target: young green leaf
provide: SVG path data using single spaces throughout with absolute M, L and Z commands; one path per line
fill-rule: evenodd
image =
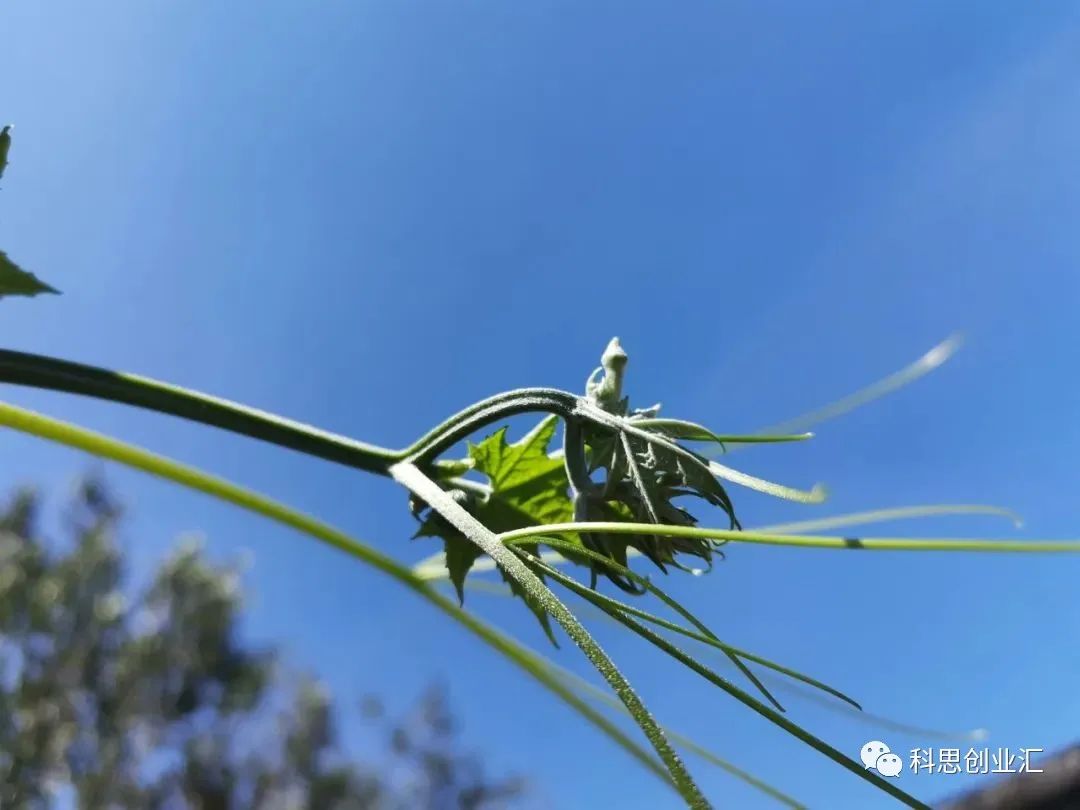
M 511 444 L 506 440 L 507 428 L 503 427 L 477 444 L 469 444 L 469 455 L 473 470 L 487 477 L 487 493 L 483 495 L 458 489 L 450 491 L 456 501 L 491 530 L 497 533 L 514 529 L 573 519 L 573 508 L 567 494 L 567 481 L 562 461 L 549 456 L 547 450 L 555 434 L 557 418 L 552 416 L 543 420 L 519 441 Z M 424 504 L 413 503 L 413 511 L 422 521 L 416 536 L 437 536 L 444 539 L 447 571 L 463 603 L 465 579 L 473 564 L 483 554 L 477 546 Z M 542 607 L 518 587 L 511 578 L 506 581 L 516 595 L 521 596 L 537 617 L 550 640 L 555 643 L 548 617 Z
M 421 522 L 420 526 L 414 535 L 414 539 L 424 537 L 438 537 L 444 539 L 444 558 L 447 574 L 457 593 L 461 605 L 464 601 L 464 585 L 466 576 L 476 560 L 482 555 L 482 551 L 426 505 L 413 500 L 413 513 L 424 510 L 423 516 L 417 515 Z
M 564 463 L 572 489 L 576 522 L 623 520 L 660 524 L 695 526 L 696 518 L 674 501 L 683 496 L 696 496 L 725 511 L 733 529 L 739 525 L 727 492 L 708 467 L 708 460 L 677 443 L 676 438 L 719 441 L 719 437 L 699 425 L 681 420 L 655 418 L 660 406 L 630 411 L 628 398 L 621 394 L 627 356 L 614 338 L 602 357 L 602 366 L 587 383 L 587 396 L 579 402 L 574 415 L 567 419 Z M 596 531 L 581 533 L 582 546 L 624 564 L 631 548 L 647 556 L 663 572 L 669 564 L 690 571 L 678 558 L 685 555 L 697 557 L 710 567 L 716 543 L 643 532 L 626 538 Z M 637 588 L 608 568 L 592 563 L 592 585 L 601 573 L 625 591 L 639 592 Z M 591 476 L 602 472 L 603 483 L 596 483 Z
M 485 511 L 484 522 L 495 532 L 506 531 L 497 525 L 536 525 L 555 521 L 557 516 L 573 515 L 573 510 L 567 492 L 567 481 L 562 461 L 552 457 L 546 452 L 554 437 L 558 419 L 549 415 L 517 443 L 509 444 L 506 439 L 507 428 L 502 428 L 479 443 L 468 447 L 475 471 L 487 476 L 492 493 L 481 506 Z

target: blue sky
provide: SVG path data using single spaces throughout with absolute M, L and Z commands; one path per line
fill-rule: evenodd
M 1066 4 L 660 3 L 323 3 L 49 4 L 13 0 L 0 13 L 5 42 L 0 117 L 17 125 L 0 204 L 2 248 L 64 292 L 63 297 L 2 303 L 2 345 L 153 375 L 385 445 L 401 446 L 454 410 L 488 394 L 526 384 L 579 389 L 612 334 L 628 349 L 630 397 L 725 431 L 749 430 L 824 403 L 906 363 L 956 329 L 969 340 L 946 367 L 903 391 L 822 427 L 815 443 L 745 451 L 732 464 L 795 485 L 826 481 L 833 495 L 825 506 L 798 506 L 733 492 L 746 525 L 914 503 L 979 502 L 1013 507 L 1027 520 L 1019 533 L 1003 520 L 959 518 L 880 526 L 873 534 L 1074 538 L 1080 387 L 1076 384 L 1080 171 L 1080 16 Z M 878 554 L 737 547 L 709 577 L 666 582 L 730 642 L 770 655 L 851 692 L 873 711 L 937 729 L 989 728 L 991 746 L 1056 748 L 1076 739 L 1080 558 Z M 554 700 L 414 598 L 325 548 L 248 515 L 115 466 L 107 474 L 131 505 L 126 541 L 141 571 L 162 557 L 177 532 L 200 529 L 220 558 L 251 550 L 249 634 L 282 642 L 298 664 L 318 670 L 345 704 L 372 690 L 403 706 L 434 678 L 448 683 L 468 741 L 496 766 L 531 775 L 540 801 L 562 808 L 676 806 L 674 796 Z M 2 398 L 113 434 L 279 496 L 411 562 L 436 549 L 416 540 L 404 498 L 390 482 L 174 420 L 106 404 L 5 387 Z M 601 625 L 596 631 L 662 720 L 815 807 L 890 807 L 873 790 L 632 639 Z M 92 463 L 79 454 L 4 432 L 2 485 L 37 482 L 59 503 L 69 482 Z M 792 698 L 790 714 L 853 755 L 872 736 L 902 751 L 932 741 L 873 728 Z M 544 638 L 521 606 L 476 594 L 468 604 L 539 648 Z M 725 806 L 768 806 L 758 794 L 690 757 L 704 790 Z M 900 785 L 929 800 L 967 786 L 967 777 L 903 774 Z M 566 645 L 557 660 L 585 673 L 580 657 Z

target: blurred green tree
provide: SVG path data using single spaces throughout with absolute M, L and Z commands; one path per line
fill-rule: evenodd
M 406 718 L 390 722 L 377 699 L 365 699 L 360 713 L 387 738 L 387 753 L 378 767 L 356 761 L 339 746 L 333 702 L 314 679 L 286 677 L 275 650 L 246 646 L 236 628 L 242 604 L 238 567 L 211 564 L 196 543 L 182 543 L 141 589 L 132 585 L 115 535 L 122 511 L 99 479 L 82 481 L 65 518 L 69 542 L 53 545 L 42 538 L 39 523 L 40 498 L 31 491 L 18 491 L 0 511 L 0 806 L 6 810 L 50 808 L 180 810 L 263 810 L 392 810 L 418 808 L 475 810 L 509 806 L 522 795 L 519 779 L 490 780 L 478 759 L 458 752 L 455 725 L 441 690 L 431 690 Z

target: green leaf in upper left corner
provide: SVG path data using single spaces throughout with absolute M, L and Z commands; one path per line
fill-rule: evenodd
M 58 294 L 58 290 L 41 281 L 34 275 L 22 269 L 8 258 L 6 252 L 0 251 L 0 298 L 7 296 L 33 296 L 44 293 Z
M 0 298 L 7 296 L 33 296 L 44 293 L 59 293 L 56 289 L 41 281 L 31 273 L 23 270 L 10 259 L 5 252 L 0 251 Z M 0 179 L 8 163 L 7 158 L 12 143 L 11 130 L 11 125 L 6 125 L 0 131 Z

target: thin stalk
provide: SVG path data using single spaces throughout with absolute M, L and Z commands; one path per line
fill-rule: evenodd
M 1018 527 L 1022 526 L 1022 519 L 1013 511 L 999 507 L 973 504 L 943 504 L 900 507 L 847 513 L 824 518 L 754 527 L 742 531 L 752 533 L 795 533 L 815 529 L 827 529 L 900 519 L 935 517 L 950 515 L 982 515 L 1006 517 Z M 446 578 L 445 554 L 437 552 L 413 565 L 414 572 L 426 579 Z M 568 561 L 565 557 L 555 552 L 544 552 L 541 557 L 547 564 L 561 565 Z M 489 558 L 480 558 L 474 564 L 472 572 L 491 571 L 494 567 Z M 482 495 L 490 491 L 487 486 L 469 481 Z M 641 556 L 641 552 L 634 548 L 627 548 L 627 557 Z
M 440 594 L 403 564 L 333 527 L 261 494 L 200 470 L 103 435 L 5 403 L 0 403 L 0 424 L 28 434 L 103 457 L 222 500 L 313 537 L 392 578 L 434 606 L 505 657 L 581 715 L 668 785 L 676 787 L 661 763 L 551 674 L 541 658 L 505 634 L 462 609 L 453 601 Z
M 638 427 L 660 433 L 675 439 L 702 442 L 713 442 L 721 446 L 723 452 L 725 444 L 787 443 L 806 441 L 815 437 L 812 432 L 780 434 L 718 434 L 704 426 L 687 420 L 664 418 L 649 418 L 629 417 L 629 421 Z
M 402 462 L 391 468 L 392 477 L 437 512 L 498 563 L 502 570 L 520 586 L 524 592 L 557 621 L 609 684 L 630 712 L 665 765 L 688 805 L 695 808 L 706 808 L 710 806 L 657 723 L 626 679 L 599 645 L 571 612 L 512 550 L 503 545 L 499 538 L 456 502 L 441 488 L 413 464 Z
M 887 729 L 910 735 L 947 741 L 976 742 L 986 739 L 990 734 L 986 729 L 980 728 L 963 731 L 942 730 L 903 722 L 886 716 L 867 711 L 855 703 L 839 703 L 813 691 L 803 684 L 830 691 L 828 687 L 793 671 L 787 671 L 740 648 L 731 648 L 748 660 L 755 661 L 803 683 L 792 683 L 772 675 L 765 676 L 774 689 L 785 691 L 798 699 L 812 702 L 821 708 L 831 712 L 841 714 L 847 719 L 869 726 Z M 509 599 L 516 598 L 508 587 L 483 580 L 468 580 L 464 586 L 469 590 Z M 617 621 L 600 609 L 585 604 L 586 609 L 600 619 L 615 623 Z M 688 750 L 694 750 L 667 728 L 670 739 Z M 710 649 L 709 654 L 719 661 L 720 653 Z M 559 669 L 557 665 L 545 658 L 549 665 Z M 550 538 L 540 542 L 548 543 Z
M 831 403 L 782 422 L 760 429 L 757 434 L 773 434 L 799 432 L 851 411 L 903 387 L 941 366 L 959 350 L 963 342 L 961 334 L 955 333 L 936 345 L 915 361 L 877 381 Z
M 849 526 L 903 519 L 966 515 L 970 516 L 979 515 L 1000 517 L 1010 520 L 1017 529 L 1023 526 L 1023 519 L 1014 511 L 1001 507 L 977 504 L 942 504 L 940 505 L 924 505 L 888 508 L 849 513 L 822 518 L 753 527 L 748 531 L 760 533 L 799 533 L 812 530 L 833 529 Z
M 690 656 L 661 636 L 620 611 L 597 602 L 597 607 L 710 682 L 828 758 L 897 799 L 909 807 L 925 810 L 931 810 L 927 805 L 897 787 L 886 779 L 845 755 L 840 751 L 788 719 L 782 714 L 762 703 Z
M 556 549 L 562 549 L 599 561 L 617 573 L 642 586 L 698 629 L 700 634 L 694 633 L 683 627 L 615 600 L 610 600 L 625 611 L 651 622 L 724 651 L 730 659 L 734 656 L 750 661 L 825 692 L 845 702 L 856 710 L 863 709 L 859 703 L 844 693 L 818 680 L 764 657 L 722 641 L 700 620 L 680 603 L 657 586 L 647 577 L 638 574 L 631 569 L 590 550 L 573 543 L 556 538 L 542 537 L 529 540 L 506 541 L 507 545 L 513 546 L 523 543 L 538 542 Z M 541 555 L 540 560 L 550 565 Z
M 985 740 L 990 734 L 984 727 L 961 731 L 937 729 L 900 721 L 890 717 L 834 701 L 800 684 L 784 681 L 776 677 L 766 676 L 768 681 L 776 688 L 796 698 L 813 703 L 824 710 L 841 715 L 845 718 L 860 724 L 920 738 L 947 741 L 974 742 Z M 709 653 L 717 660 L 721 660 L 719 653 Z
M 786 710 L 750 669 L 732 652 L 723 643 L 682 627 L 677 624 L 612 598 L 584 585 L 556 568 L 544 564 L 536 557 L 523 550 L 517 551 L 532 567 L 560 583 L 580 597 L 603 610 L 610 609 L 619 611 L 717 648 L 724 651 L 730 661 L 761 693 L 779 712 Z
M 812 431 L 792 434 L 716 434 L 717 438 L 725 444 L 737 444 L 786 443 L 807 441 L 816 437 Z
M 816 484 L 809 490 L 802 490 L 762 479 L 720 464 L 715 461 L 708 461 L 708 470 L 717 477 L 772 496 L 805 504 L 821 504 L 827 499 L 827 489 L 821 484 Z
M 595 522 L 572 522 L 521 528 L 499 535 L 504 542 L 549 534 L 567 534 L 588 531 L 622 534 L 639 534 L 644 532 L 673 537 L 684 537 L 792 547 L 878 551 L 914 551 L 1016 553 L 1080 553 L 1080 540 L 1039 540 L 1021 541 L 999 540 L 973 540 L 949 538 L 854 538 L 802 535 L 793 535 L 641 523 Z

